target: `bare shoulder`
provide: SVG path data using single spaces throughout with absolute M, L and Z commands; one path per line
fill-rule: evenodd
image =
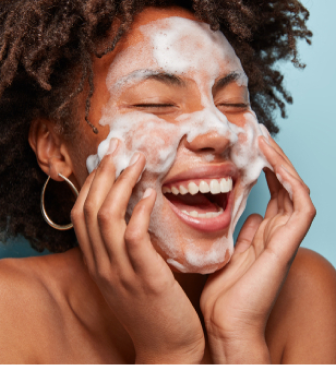
M 48 256 L 14 259 L 0 259 L 0 363 L 14 362 L 18 363 L 29 362 L 38 362 L 36 350 L 52 339 L 51 326 L 53 332 L 57 334 L 57 328 L 62 325 L 63 320 L 62 309 L 62 302 L 66 288 L 62 283 L 68 283 L 76 260 L 69 254 L 48 255 Z M 70 266 L 68 261 L 73 262 Z
M 336 363 L 336 357 L 336 270 L 325 258 L 313 251 L 301 247 L 293 263 L 285 283 L 280 293 L 269 320 L 266 332 L 266 338 L 272 353 L 273 360 L 277 362 L 290 363 Z
M 22 309 L 26 308 L 31 302 L 35 303 L 52 298 L 57 302 L 57 293 L 64 293 L 67 289 L 69 285 L 69 281 L 76 276 L 80 277 L 83 271 L 83 264 L 80 259 L 78 250 L 71 250 L 61 254 L 53 254 L 45 256 L 39 256 L 35 257 L 2 259 L 0 261 L 0 290 L 1 296 L 0 306 L 8 306 L 8 311 L 13 311 L 18 307 Z M 17 301 L 14 299 L 21 299 Z

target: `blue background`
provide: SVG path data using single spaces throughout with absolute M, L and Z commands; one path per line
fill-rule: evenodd
M 288 107 L 288 119 L 277 118 L 281 131 L 275 139 L 284 150 L 296 168 L 303 179 L 311 189 L 311 197 L 317 209 L 317 216 L 311 228 L 302 245 L 318 252 L 327 258 L 336 268 L 336 241 L 334 237 L 334 225 L 336 228 L 336 216 L 334 212 L 335 201 L 333 187 L 336 182 L 336 170 L 335 166 L 336 150 L 336 118 L 333 110 L 336 94 L 334 90 L 336 83 L 336 48 L 333 40 L 336 35 L 336 24 L 334 15 L 336 11 L 336 0 L 302 0 L 303 5 L 307 7 L 311 14 L 308 25 L 314 34 L 312 47 L 303 42 L 300 45 L 300 56 L 302 61 L 307 64 L 307 68 L 303 71 L 296 69 L 290 64 L 279 64 L 279 68 L 286 74 L 286 86 L 294 98 L 294 104 Z M 249 198 L 247 208 L 238 225 L 238 229 L 248 215 L 254 212 L 264 214 L 269 197 L 264 177 L 262 175 L 257 184 L 253 189 Z M 30 249 L 29 244 L 22 239 L 18 239 L 4 245 L 0 243 L 0 257 L 20 257 L 37 255 L 36 251 Z

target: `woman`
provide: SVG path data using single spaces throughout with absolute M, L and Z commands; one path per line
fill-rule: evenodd
M 1 152 L 5 157 L 1 172 L 1 226 L 8 235 L 24 234 L 38 251 L 44 248 L 61 253 L 43 257 L 1 261 L 1 323 L 0 337 L 2 362 L 115 362 L 120 363 L 149 362 L 334 362 L 336 333 L 336 278 L 334 270 L 324 259 L 307 250 L 296 252 L 315 215 L 308 190 L 283 152 L 264 129 L 265 138 L 254 134 L 246 151 L 247 131 L 256 125 L 252 108 L 271 133 L 277 130 L 270 117 L 275 106 L 285 107 L 275 92 L 290 100 L 282 86 L 282 76 L 272 69 L 275 60 L 292 56 L 296 63 L 295 39 L 311 37 L 305 26 L 306 10 L 296 1 L 246 3 L 224 1 L 221 5 L 204 2 L 183 3 L 41 1 L 5 2 L 1 4 L 2 27 L 1 50 L 1 117 L 4 132 L 1 138 Z M 75 233 L 53 230 L 39 216 L 39 195 L 48 176 L 55 181 L 71 181 L 80 192 L 71 212 Z M 240 196 L 245 198 L 255 179 L 247 164 L 238 165 L 243 152 L 248 154 L 247 161 L 256 161 L 262 154 L 271 198 L 264 217 L 250 216 L 241 231 L 233 253 L 229 239 Z M 52 194 L 49 204 L 42 199 L 42 212 L 52 215 L 57 210 L 66 223 L 66 187 L 60 191 L 58 182 L 54 187 L 44 185 Z M 175 60 L 163 64 L 172 51 L 179 60 L 171 73 L 166 71 Z M 230 187 L 220 193 L 212 191 L 213 180 Z M 178 39 L 180 55 L 175 41 L 163 49 L 158 39 Z M 205 23 L 210 23 L 214 30 L 220 25 L 224 34 L 212 32 Z M 211 191 L 192 191 L 200 188 L 203 180 Z M 212 257 L 205 255 L 220 240 Z M 250 105 L 245 74 L 249 77 Z M 135 150 L 136 154 L 124 157 L 126 152 Z M 142 137 L 141 149 L 134 148 Z

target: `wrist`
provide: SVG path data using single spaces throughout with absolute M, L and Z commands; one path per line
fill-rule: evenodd
M 141 353 L 136 355 L 135 363 L 138 364 L 184 364 L 182 363 L 189 364 L 197 364 L 201 363 L 203 357 L 203 353 L 202 355 L 186 353 L 179 353 L 173 352 L 164 354 L 159 352 L 157 353 L 150 352 L 152 353 Z
M 270 364 L 271 360 L 269 351 L 263 333 L 247 333 L 241 332 L 238 334 L 227 334 L 223 335 L 218 333 L 216 334 L 208 334 L 209 344 L 211 348 L 212 356 L 215 363 L 249 363 Z
M 136 358 L 135 363 L 140 364 L 165 364 L 169 363 L 172 364 L 177 363 L 198 364 L 202 361 L 204 354 L 204 346 L 199 346 L 191 348 L 185 348 L 173 349 L 169 350 L 168 348 L 162 349 L 151 348 L 149 351 L 143 348 L 140 350 L 136 350 Z

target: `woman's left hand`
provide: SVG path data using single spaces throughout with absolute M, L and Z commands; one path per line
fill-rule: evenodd
M 309 189 L 303 182 L 285 154 L 272 138 L 259 137 L 259 145 L 267 160 L 273 168 L 275 173 L 266 168 L 265 173 L 271 197 L 267 207 L 264 219 L 258 215 L 253 215 L 248 218 L 239 235 L 234 253 L 229 264 L 209 277 L 201 297 L 201 307 L 204 317 L 211 350 L 214 361 L 219 363 L 270 362 L 270 357 L 265 341 L 264 333 L 267 320 L 279 292 L 300 244 L 307 232 L 316 213 L 309 194 Z

